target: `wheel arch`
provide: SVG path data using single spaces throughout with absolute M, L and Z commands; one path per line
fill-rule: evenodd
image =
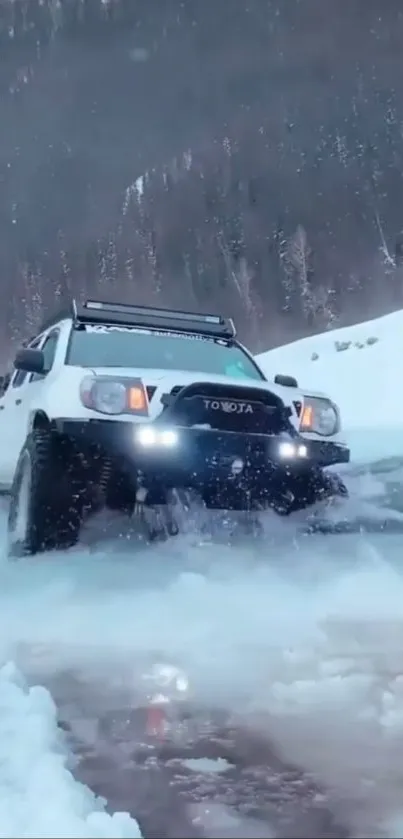
M 50 429 L 52 424 L 45 410 L 39 409 L 33 412 L 30 419 L 30 425 L 29 430 L 46 430 Z

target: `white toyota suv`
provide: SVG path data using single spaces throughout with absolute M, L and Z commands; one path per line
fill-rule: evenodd
M 292 377 L 277 375 L 269 382 L 252 355 L 237 341 L 233 321 L 224 317 L 89 300 L 83 306 L 73 302 L 68 311 L 55 316 L 26 347 L 17 352 L 14 372 L 0 394 L 0 485 L 10 491 L 9 538 L 12 549 L 28 553 L 69 546 L 77 542 L 83 518 L 103 505 L 132 512 L 139 504 L 150 507 L 167 504 L 170 493 L 179 489 L 198 493 L 208 508 L 240 510 L 269 507 L 284 516 L 326 497 L 347 492 L 340 479 L 324 467 L 349 460 L 349 451 L 341 435 L 339 409 L 326 395 L 300 390 Z

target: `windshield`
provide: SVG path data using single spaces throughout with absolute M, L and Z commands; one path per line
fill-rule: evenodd
M 141 368 L 179 370 L 262 380 L 263 375 L 241 347 L 190 336 L 165 334 L 131 330 L 103 329 L 72 331 L 66 364 L 92 368 L 99 367 Z

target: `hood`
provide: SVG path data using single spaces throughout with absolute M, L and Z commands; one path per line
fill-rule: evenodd
M 251 387 L 264 390 L 269 390 L 284 399 L 288 393 L 287 401 L 300 393 L 297 389 L 284 387 L 271 382 L 245 377 L 211 374 L 204 372 L 191 371 L 141 368 L 123 368 L 97 367 L 87 371 L 99 375 L 141 378 L 145 385 L 159 388 L 163 386 L 168 391 L 179 384 L 184 386 L 196 382 L 210 382 L 219 384 Z
M 258 380 L 245 377 L 237 377 L 209 374 L 205 372 L 192 372 L 180 370 L 163 370 L 140 368 L 120 368 L 100 367 L 90 369 L 96 375 L 105 375 L 109 376 L 141 378 L 147 388 L 155 389 L 150 399 L 150 417 L 156 416 L 161 409 L 161 397 L 164 393 L 168 393 L 176 386 L 185 386 L 197 382 L 209 382 L 219 384 L 249 387 L 271 392 L 280 397 L 285 405 L 291 407 L 294 400 L 302 398 L 302 392 L 294 388 L 285 387 L 268 381 Z
M 205 372 L 142 368 L 125 368 L 97 367 L 87 371 L 99 375 L 133 377 L 140 377 L 144 382 L 146 386 L 153 386 L 157 388 L 165 384 L 167 389 L 180 385 L 186 385 L 198 381 L 203 382 L 207 381 L 217 383 L 248 386 L 265 390 L 269 390 L 281 397 L 286 404 L 290 404 L 294 400 L 304 396 L 321 397 L 328 398 L 328 394 L 308 388 L 292 388 L 277 384 L 270 380 L 266 381 L 248 378 L 234 377 L 223 375 L 209 374 Z

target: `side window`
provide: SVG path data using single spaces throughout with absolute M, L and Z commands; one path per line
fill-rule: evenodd
M 30 374 L 26 372 L 21 370 L 17 370 L 14 375 L 11 383 L 13 388 L 20 387 L 29 375 Z M 29 343 L 29 348 L 36 349 L 39 345 L 41 341 L 40 337 Z
M 45 361 L 45 367 L 46 371 L 50 371 L 52 367 L 56 351 L 57 344 L 59 335 L 58 331 L 54 331 L 49 334 L 44 343 L 42 347 L 42 351 L 44 355 Z M 32 374 L 30 381 L 33 382 L 43 379 L 46 374 Z
M 20 370 L 18 370 L 13 378 L 12 385 L 13 388 L 20 387 L 28 375 L 28 373 L 24 371 Z

